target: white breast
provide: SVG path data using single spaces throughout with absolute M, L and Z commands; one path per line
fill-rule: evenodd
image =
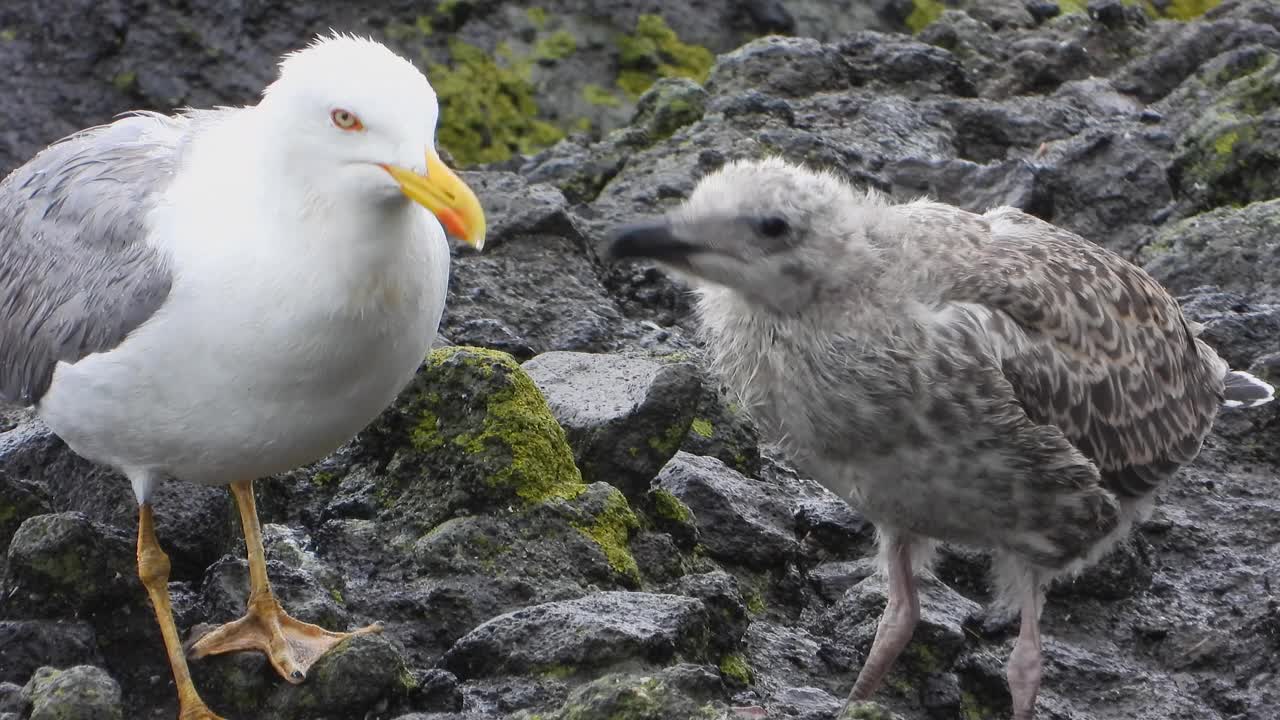
M 432 343 L 443 310 L 449 264 L 448 248 L 439 224 L 416 205 L 383 217 L 311 218 L 307 237 L 284 236 L 299 229 L 287 213 L 277 213 L 267 220 L 247 206 L 186 202 L 180 195 L 157 212 L 153 229 L 171 256 L 175 273 L 173 288 L 163 308 L 113 350 L 59 366 L 38 410 L 42 418 L 79 454 L 120 469 L 135 479 L 135 491 L 143 495 L 136 478 L 168 475 L 205 484 L 221 484 L 273 474 L 319 459 L 344 443 L 379 414 L 412 377 Z

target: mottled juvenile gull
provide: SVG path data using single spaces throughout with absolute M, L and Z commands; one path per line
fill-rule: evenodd
M 138 569 L 160 623 L 184 720 L 215 719 L 192 685 L 166 591 L 170 563 L 155 538 L 150 497 L 165 477 L 212 485 L 229 484 L 240 510 L 248 551 L 251 589 L 246 616 L 203 637 L 192 649 L 193 656 L 248 649 L 264 651 L 283 678 L 299 683 L 314 660 L 346 636 L 295 620 L 283 612 L 268 583 L 251 482 L 321 458 L 353 436 L 395 398 L 429 350 L 443 310 L 450 257 L 443 228 L 480 249 L 484 240 L 485 220 L 476 196 L 440 161 L 433 146 L 438 102 L 428 81 L 414 66 L 373 41 L 334 35 L 283 58 L 278 78 L 256 106 L 187 112 L 174 117 L 142 113 L 78 133 L 46 149 L 0 183 L 0 399 L 27 404 L 77 453 L 125 473 L 139 501 Z
M 1016 720 L 1031 719 L 1041 674 L 1040 611 L 1046 582 L 1096 561 L 1150 509 L 1154 492 L 1181 466 L 1194 459 L 1221 405 L 1257 405 L 1273 399 L 1273 388 L 1246 373 L 1232 372 L 1183 316 L 1174 300 L 1141 269 L 1072 233 L 1005 206 L 980 215 L 924 200 L 893 206 L 876 193 L 860 193 L 834 177 L 773 160 L 733 163 L 702 181 L 685 204 L 661 219 L 619 229 L 610 244 L 613 256 L 653 258 L 694 279 L 707 351 L 720 374 L 801 469 L 860 507 L 879 530 L 880 558 L 888 579 L 888 604 L 849 700 L 868 699 L 909 640 L 920 613 L 914 578 L 939 539 L 992 549 L 1000 607 L 1021 611 L 1021 629 L 1007 668 Z

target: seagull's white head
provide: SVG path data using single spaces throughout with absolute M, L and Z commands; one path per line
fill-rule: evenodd
M 432 212 L 449 234 L 481 249 L 485 235 L 485 218 L 477 197 L 437 155 L 434 136 L 439 112 L 436 94 L 424 75 L 412 64 L 375 41 L 335 33 L 283 58 L 279 78 L 266 89 L 259 109 L 269 113 L 280 135 L 290 168 L 308 178 L 309 185 L 329 197 L 376 203 L 418 202 Z

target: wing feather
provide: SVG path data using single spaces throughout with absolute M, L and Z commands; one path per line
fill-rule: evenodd
M 74 362 L 87 355 L 114 347 L 161 306 L 170 290 L 171 274 L 164 259 L 145 239 L 147 214 L 155 205 L 177 167 L 179 150 L 189 122 L 150 113 L 127 116 L 110 124 L 84 130 L 49 147 L 0 182 L 0 400 L 35 405 L 47 390 L 58 361 Z
M 983 216 L 991 228 L 990 241 L 958 258 L 946 301 L 979 304 L 1014 321 L 989 324 L 989 332 L 1019 335 L 1000 338 L 1006 350 L 1001 359 L 1002 368 L 1030 419 L 1059 427 L 1079 450 L 1098 465 L 1105 487 L 1123 498 L 1147 495 L 1182 465 L 1194 459 L 1223 399 L 1223 379 L 1228 368 L 1212 349 L 1198 339 L 1174 300 L 1154 279 L 1122 258 L 1075 235 L 1011 208 L 1001 208 Z

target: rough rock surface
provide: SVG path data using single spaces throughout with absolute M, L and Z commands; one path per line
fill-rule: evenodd
M 191 664 L 199 689 L 228 718 L 357 717 L 418 720 L 761 717 L 832 720 L 862 660 L 884 598 L 869 524 L 842 500 L 789 469 L 712 379 L 684 368 L 701 366 L 686 286 L 653 266 L 605 266 L 596 252 L 608 226 L 676 205 L 703 175 L 731 159 L 780 152 L 905 199 L 924 192 L 975 211 L 1010 203 L 1132 257 L 1170 287 L 1232 364 L 1280 381 L 1276 125 L 1280 104 L 1280 6 L 1266 0 L 1226 0 L 1191 22 L 1157 19 L 1126 0 L 749 0 L 507 3 L 491 0 L 383 4 L 21 1 L 0 4 L 1 173 L 60 136 L 128 109 L 253 102 L 279 53 L 330 27 L 382 36 L 426 68 L 446 103 L 441 137 L 462 160 L 490 216 L 490 248 L 456 250 L 440 348 L 391 409 L 333 457 L 257 484 L 271 576 L 288 610 L 340 630 L 382 621 L 385 633 L 349 641 L 321 661 L 301 687 L 283 684 L 257 655 L 218 656 Z M 1100 565 L 1052 589 L 1043 617 L 1046 667 L 1040 715 L 1056 720 L 1272 720 L 1280 703 L 1280 482 L 1280 406 L 1223 414 L 1199 459 L 1165 490 L 1152 517 Z M 0 719 L 36 717 L 33 690 L 59 669 L 79 698 L 115 684 L 120 717 L 172 720 L 177 708 L 157 629 L 133 570 L 136 511 L 125 480 L 76 458 L 30 414 L 4 409 L 0 428 Z M 986 554 L 944 546 L 924 591 L 924 624 L 884 689 L 857 717 L 1008 718 L 1004 666 L 1016 629 L 987 618 Z M 178 626 L 188 636 L 240 613 L 246 569 L 232 503 L 222 490 L 167 483 L 157 506 L 158 535 L 174 560 L 172 594 Z M 478 147 L 457 131 L 480 112 L 497 141 Z M 617 367 L 629 401 L 616 410 L 600 404 Z M 631 437 L 653 432 L 662 447 L 630 457 Z M 1142 2 L 1176 14 L 1202 2 Z M 469 105 L 463 81 L 480 83 L 474 97 L 506 103 Z M 590 369 L 575 377 L 567 359 Z

